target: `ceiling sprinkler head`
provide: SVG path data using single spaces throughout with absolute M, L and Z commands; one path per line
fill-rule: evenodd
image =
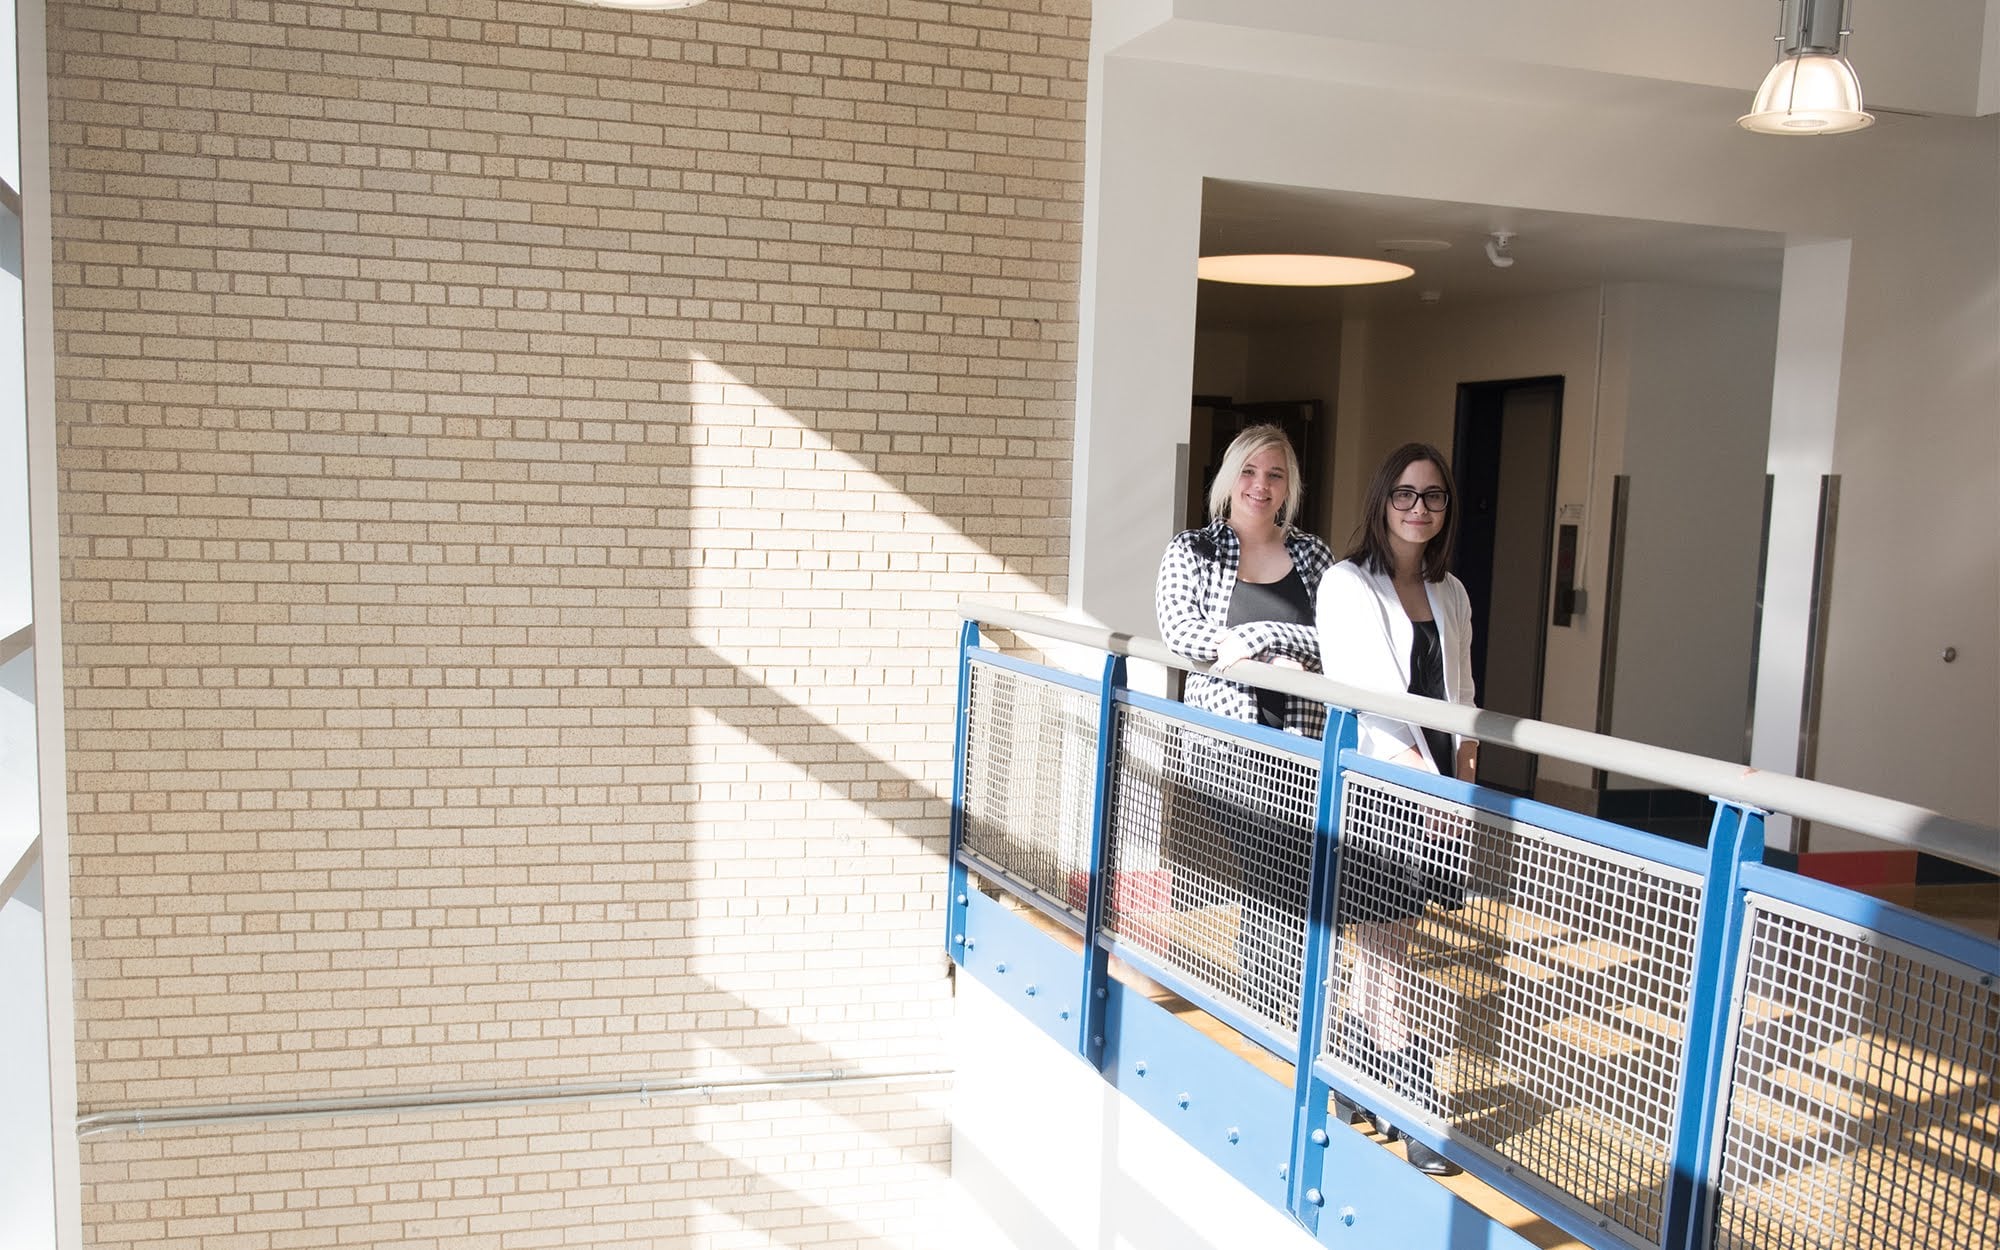
M 1514 264 L 1515 259 L 1509 252 L 1511 241 L 1515 237 L 1514 232 L 1505 230 L 1493 231 L 1485 245 L 1486 256 L 1495 268 L 1508 268 Z
M 1438 304 L 1441 299 L 1441 291 L 1434 289 L 1428 289 L 1418 292 L 1418 303 L 1428 306 Z

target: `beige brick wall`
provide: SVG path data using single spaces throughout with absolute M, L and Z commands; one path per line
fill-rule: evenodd
M 393 1246 L 401 1250 L 570 1246 L 685 1247 L 865 1247 L 950 1245 L 950 1211 L 941 1204 L 949 1141 L 941 1089 L 818 1099 L 725 1097 L 708 1103 L 468 1112 L 208 1128 L 86 1141 L 93 1244 L 306 1250 L 336 1246 Z M 929 1234 L 897 1235 L 914 1224 L 912 1212 L 926 1213 Z
M 661 15 L 504 0 L 356 1 L 50 0 L 64 622 L 80 1089 L 84 1110 L 701 1074 L 937 1065 L 949 997 L 940 944 L 955 602 L 964 595 L 1046 607 L 1065 595 L 1088 0 L 738 2 Z M 896 1089 L 734 1100 L 731 1114 L 680 1106 L 465 1113 L 86 1140 L 85 1216 L 94 1244 L 315 1245 L 917 1245 L 917 1196 L 939 1176 L 946 1135 L 937 1097 Z M 745 1130 L 779 1115 L 806 1144 Z M 302 1207 L 345 1212 L 322 1229 Z

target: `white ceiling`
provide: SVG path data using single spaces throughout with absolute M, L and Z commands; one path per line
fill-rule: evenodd
M 1204 183 L 1201 241 L 1202 255 L 1244 252 L 1317 252 L 1396 259 L 1416 267 L 1415 277 L 1381 286 L 1331 289 L 1253 287 L 1201 282 L 1197 320 L 1205 327 L 1295 323 L 1418 307 L 1420 292 L 1437 291 L 1437 306 L 1456 306 L 1627 282 L 1657 282 L 1774 291 L 1779 287 L 1784 239 L 1776 234 L 1690 225 L 1216 180 Z M 1513 230 L 1513 266 L 1499 269 L 1489 262 L 1484 245 L 1496 230 Z M 1434 239 L 1451 245 L 1444 251 L 1399 253 L 1383 248 L 1383 240 Z
M 1378 74 L 1387 82 L 1472 91 L 1519 88 L 1527 66 L 1712 87 L 1748 97 L 1773 59 L 1780 14 L 1777 0 L 1685 0 L 1647 5 L 1586 0 L 1539 0 L 1533 4 L 1462 0 L 1123 0 L 1124 7 L 1141 12 L 1111 32 L 1123 53 L 1304 76 Z M 2000 112 L 2000 0 L 1853 0 L 1847 47 L 1871 105 L 1913 113 L 1970 117 Z

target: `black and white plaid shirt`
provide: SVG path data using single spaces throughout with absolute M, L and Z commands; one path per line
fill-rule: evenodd
M 1218 520 L 1203 529 L 1183 531 L 1172 540 L 1163 555 L 1156 584 L 1156 611 L 1163 640 L 1170 649 L 1196 662 L 1213 663 L 1223 636 L 1231 632 L 1227 623 L 1240 565 L 1240 542 L 1225 520 Z M 1310 672 L 1321 669 L 1316 631 L 1311 624 L 1256 622 L 1237 626 L 1234 631 L 1251 645 L 1252 658 L 1266 660 L 1282 655 L 1298 661 Z M 1254 688 L 1203 674 L 1189 674 L 1183 698 L 1188 704 L 1235 719 L 1254 722 L 1259 718 Z M 1315 607 L 1321 577 L 1335 562 L 1327 544 L 1314 536 L 1289 527 L 1284 538 L 1287 551 Z M 1323 703 L 1287 695 L 1284 721 L 1288 731 L 1314 737 L 1322 735 L 1327 715 Z

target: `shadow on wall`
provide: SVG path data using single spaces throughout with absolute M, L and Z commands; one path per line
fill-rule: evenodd
M 492 575 L 458 585 L 451 564 L 374 564 L 388 595 L 356 590 L 353 630 L 367 628 L 371 599 L 427 640 L 402 649 L 411 666 L 392 680 L 380 661 L 360 688 L 353 729 L 324 733 L 326 768 L 361 779 L 422 778 L 390 824 L 322 825 L 299 856 L 357 884 L 392 843 L 400 868 L 382 886 L 404 896 L 412 869 L 438 906 L 374 928 L 366 951 L 324 957 L 325 988 L 306 994 L 324 1014 L 361 1013 L 361 1023 L 335 1038 L 308 1025 L 309 1011 L 293 1001 L 235 1015 L 231 1027 L 269 1055 L 297 1054 L 296 1068 L 265 1067 L 264 1097 L 490 1081 L 513 1045 L 478 1042 L 490 1025 L 516 1041 L 535 1036 L 537 1019 L 566 1039 L 555 1072 L 622 1076 L 723 1063 L 749 1071 L 879 1065 L 935 1046 L 925 1011 L 899 1011 L 883 1037 L 876 984 L 941 1003 L 935 889 L 941 882 L 948 797 L 928 779 L 949 757 L 955 670 L 955 595 L 884 629 L 882 611 L 842 603 L 846 591 L 767 586 L 774 562 L 815 583 L 813 527 L 761 533 L 752 570 L 709 560 L 692 508 L 659 508 L 639 526 L 658 550 L 699 553 L 684 563 L 591 561 L 586 546 L 550 544 L 545 564 L 488 564 Z M 758 1162 L 684 1144 L 707 1218 L 804 1246 L 831 1236 L 870 1246 L 891 1245 L 781 1183 Z M 728 595 L 775 590 L 770 612 L 860 612 L 866 619 L 845 681 L 828 680 L 846 665 L 760 665 L 819 645 L 783 638 L 806 624 L 737 622 Z M 318 901 L 302 891 L 286 901 L 300 933 L 335 932 L 357 899 L 345 891 Z M 316 624 L 342 584 L 329 576 L 291 621 L 329 651 L 346 648 L 338 627 Z M 399 985 L 398 1010 L 450 1021 L 435 1030 L 370 1026 L 368 1003 Z M 752 1000 L 790 944 L 798 983 L 841 995 L 779 993 L 792 1007 Z M 902 1151 L 871 1110 L 847 1124 L 856 1156 Z M 600 443 L 588 486 L 596 508 L 626 506 L 597 478 L 616 474 Z M 855 918 L 878 906 L 907 919 L 885 944 L 881 923 L 860 934 Z M 574 1018 L 616 999 L 597 1037 L 573 1033 Z M 535 528 L 537 508 L 563 509 L 560 493 L 517 509 L 521 528 Z M 258 847 L 297 846 L 299 829 L 265 828 Z M 395 587 L 417 587 L 422 613 L 399 612 Z M 526 544 L 495 522 L 490 542 L 519 551 Z M 555 572 L 586 568 L 584 595 Z M 990 562 L 1018 594 L 1034 585 Z M 687 975 L 698 960 L 737 968 Z M 909 677 L 890 685 L 878 673 L 891 664 Z M 207 901 L 224 914 L 239 900 L 223 894 Z M 734 933 L 701 932 L 711 913 Z M 908 953 L 901 963 L 878 958 L 886 946 Z M 308 793 L 293 810 L 327 810 Z M 334 1134 L 373 1156 L 346 1126 Z M 368 717 L 372 690 L 389 716 Z M 339 660 L 366 667 L 365 646 Z M 888 645 L 899 632 L 930 645 Z M 237 973 L 246 988 L 268 969 Z M 121 895 L 114 877 L 89 878 Z M 719 883 L 713 910 L 701 888 Z
M 482 1024 L 568 1037 L 570 1015 L 671 986 L 688 940 L 712 917 L 709 954 L 780 958 L 757 928 L 788 930 L 804 952 L 849 954 L 839 974 L 859 998 L 910 980 L 856 929 L 857 898 L 916 917 L 935 910 L 942 881 L 959 595 L 1041 603 L 1046 583 L 981 546 L 1042 541 L 951 474 L 950 439 L 818 432 L 699 354 L 687 389 L 649 421 L 537 420 L 469 425 L 377 420 L 374 433 L 281 435 L 291 476 L 221 483 L 216 499 L 243 516 L 278 510 L 326 540 L 293 562 L 221 565 L 219 608 L 185 671 L 145 696 L 152 730 L 101 751 L 86 708 L 72 764 L 86 790 L 115 773 L 120 786 L 170 795 L 201 765 L 223 784 L 272 787 L 148 857 L 99 857 L 89 833 L 78 836 L 93 868 L 76 879 L 80 937 L 92 936 L 168 904 L 210 918 L 276 905 L 279 959 L 308 960 L 289 993 L 269 993 L 269 959 L 221 975 L 230 1036 L 271 1056 L 248 1091 L 224 1053 L 153 1080 L 106 1056 L 118 1078 L 84 1070 L 86 1107 L 320 1094 L 486 1079 L 505 1049 L 474 1042 Z M 105 1020 L 151 1019 L 174 1032 L 224 1027 L 169 978 L 154 999 L 104 1000 Z M 268 732 L 190 740 L 185 731 L 217 703 L 216 673 L 234 680 L 222 697 L 273 709 Z M 255 920 L 188 935 L 192 958 L 226 960 L 267 942 Z M 122 619 L 107 622 L 73 595 L 79 663 L 128 634 Z M 617 941 L 638 920 L 659 958 L 651 969 Z M 347 951 L 303 935 L 346 931 L 359 918 L 370 937 Z M 996 493 L 1013 487 L 1003 447 L 979 466 Z M 890 1012 L 884 1032 L 907 1039 L 923 1027 Z M 874 470 L 885 459 L 901 481 L 926 483 L 914 498 Z M 121 613 L 138 630 L 184 611 Z M 895 946 L 921 965 L 929 934 Z M 219 848 L 220 872 L 192 867 Z
M 940 14 L 932 38 L 863 30 L 871 17 L 750 2 L 674 17 L 549 4 L 474 23 L 445 9 L 226 8 L 169 21 L 145 5 L 59 0 L 48 13 L 78 1090 L 84 1111 L 693 1072 L 878 1064 L 935 1052 L 948 1001 L 940 945 L 959 597 L 1049 608 L 1065 595 L 1087 5 L 1080 0 Z M 765 1177 L 707 1159 L 726 1189 L 809 1205 L 776 1154 Z M 875 1130 L 873 1103 L 852 1128 L 854 1170 L 894 1169 L 905 1138 Z M 111 1187 L 157 1140 L 89 1146 L 86 1180 Z M 836 1240 L 868 1237 L 820 1203 L 795 1215 Z M 107 1195 L 86 1217 L 97 1241 L 124 1235 Z M 890 1119 L 941 1125 L 943 1112 L 888 1101 Z M 285 1189 L 269 1171 L 240 1174 L 241 1195 Z M 227 85 L 262 60 L 257 91 Z

